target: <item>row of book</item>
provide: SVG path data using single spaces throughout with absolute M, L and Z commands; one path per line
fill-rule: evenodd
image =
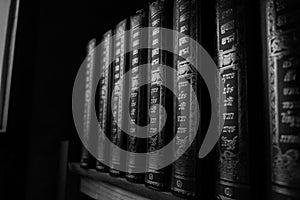
M 117 149 L 97 143 L 98 153 L 95 168 L 100 172 L 107 172 L 116 177 L 125 177 L 129 182 L 144 183 L 147 187 L 158 190 L 171 190 L 175 195 L 206 199 L 244 200 L 249 199 L 295 200 L 300 198 L 300 83 L 299 79 L 300 61 L 300 2 L 296 0 L 266 0 L 262 1 L 230 0 L 159 0 L 149 4 L 149 8 L 142 9 L 128 19 L 121 21 L 113 30 L 105 33 L 101 42 L 105 44 L 99 56 L 95 56 L 94 51 L 96 44 L 94 39 L 88 44 L 86 93 L 90 92 L 92 87 L 97 87 L 96 107 L 100 126 L 115 145 L 127 151 L 141 153 L 159 150 L 170 142 L 175 137 L 178 150 L 189 138 L 181 138 L 180 131 L 192 131 L 197 114 L 201 119 L 196 137 L 186 152 L 171 165 L 154 171 L 161 158 L 157 155 L 145 161 L 145 173 L 122 173 L 116 166 L 126 163 L 128 168 L 133 170 L 137 161 L 135 157 L 123 157 Z M 216 87 L 217 96 L 225 95 L 225 99 L 209 99 L 209 94 L 204 82 L 187 60 L 161 50 L 170 40 L 169 35 L 160 34 L 160 28 L 173 29 L 199 42 L 211 55 L 217 64 L 218 72 L 213 78 L 218 85 L 223 84 L 223 89 Z M 215 102 L 226 107 L 225 113 L 217 113 L 224 123 L 219 125 L 220 138 L 214 150 L 206 158 L 198 159 L 198 153 L 210 121 L 210 107 Z M 197 55 L 188 40 L 182 36 L 172 38 L 174 52 L 187 58 Z M 91 95 L 85 95 L 84 128 L 85 139 L 89 134 L 89 120 L 91 109 Z M 137 124 L 141 126 L 149 125 L 149 133 L 153 130 L 162 130 L 153 136 L 146 138 L 140 138 Z M 92 159 L 88 151 L 83 147 L 81 158 L 81 167 L 90 168 Z M 103 68 L 98 86 L 92 85 L 94 67 Z M 176 99 L 172 92 L 161 83 L 171 79 L 176 94 L 180 94 L 180 98 Z M 148 34 L 141 36 L 140 31 L 144 27 L 158 27 Z M 166 72 L 164 65 L 172 67 L 178 72 L 173 76 Z M 144 42 L 150 44 L 151 49 L 140 49 Z M 151 83 L 145 86 L 140 85 L 143 79 L 149 79 Z M 122 124 L 131 134 L 126 134 L 117 125 Z M 195 113 L 195 103 L 200 105 L 201 113 Z M 101 159 L 110 159 L 110 166 L 104 165 Z M 130 119 L 126 118 L 125 106 L 129 107 Z M 128 80 L 121 77 L 131 69 Z M 170 116 L 164 125 L 162 114 Z M 100 66 L 93 64 L 95 59 L 100 59 Z M 191 95 L 192 90 L 196 93 L 197 100 Z M 147 70 L 138 66 L 148 64 Z M 128 48 L 132 49 L 128 54 L 124 54 Z M 131 34 L 124 34 L 128 29 Z M 116 39 L 110 40 L 114 34 Z

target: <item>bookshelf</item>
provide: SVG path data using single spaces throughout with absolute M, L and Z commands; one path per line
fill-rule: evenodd
M 183 198 L 180 198 L 175 196 L 169 192 L 160 192 L 153 190 L 149 189 L 142 184 L 137 184 L 128 182 L 123 178 L 115 178 L 106 173 L 100 173 L 93 169 L 85 169 L 81 168 L 79 163 L 74 163 L 72 162 L 68 164 L 68 170 L 72 173 L 78 174 L 80 178 L 80 185 L 79 187 L 81 192 L 90 197 L 97 200 L 117 200 L 115 199 L 121 200 L 125 199 L 148 200 L 152 199 L 167 200 L 179 200 Z
M 109 173 L 113 176 L 123 176 L 123 172 L 116 170 L 124 163 L 128 170 L 126 175 L 146 184 L 135 184 L 128 182 L 123 178 L 114 178 L 107 174 L 100 173 L 93 169 L 86 170 L 79 167 L 94 168 L 91 163 L 93 159 L 87 151 L 83 151 L 80 163 L 69 163 L 69 171 L 80 176 L 79 191 L 94 199 L 180 199 L 172 194 L 205 199 L 241 199 L 245 200 L 268 199 L 299 199 L 300 172 L 299 139 L 299 82 L 296 78 L 299 61 L 299 27 L 290 29 L 294 23 L 283 25 L 289 21 L 276 17 L 285 12 L 290 16 L 294 15 L 293 7 L 300 10 L 300 5 L 291 3 L 280 4 L 275 0 L 268 0 L 264 3 L 228 0 L 215 0 L 211 5 L 204 0 L 198 5 L 192 0 L 170 0 L 171 7 L 166 0 L 158 0 L 148 5 L 148 18 L 136 18 L 138 13 L 120 22 L 112 31 L 117 37 L 111 41 L 106 39 L 106 47 L 100 53 L 102 62 L 99 67 L 94 63 L 87 64 L 86 94 L 92 93 L 92 66 L 96 69 L 102 68 L 101 77 L 104 81 L 99 89 L 99 99 L 95 100 L 98 107 L 100 126 L 113 144 L 108 148 L 100 142 L 104 135 L 100 130 L 91 131 L 92 95 L 85 95 L 85 99 L 83 119 L 84 131 L 82 138 L 87 139 L 83 143 L 99 146 L 96 155 L 100 164 L 106 155 L 109 155 Z M 132 169 L 138 169 L 135 157 L 122 156 L 115 146 L 128 151 L 138 153 L 156 151 L 167 145 L 170 136 L 175 143 L 172 155 L 182 156 L 172 163 L 172 169 L 167 167 L 161 168 L 155 167 L 162 163 L 163 154 L 148 157 L 145 177 L 138 177 Z M 205 95 L 205 86 L 192 64 L 193 57 L 197 57 L 198 49 L 193 47 L 191 38 L 200 43 L 215 59 L 217 71 L 211 76 L 216 90 L 209 91 Z M 219 140 L 215 147 L 205 159 L 198 159 L 198 152 L 208 139 L 205 124 L 209 126 L 212 121 L 218 123 L 214 126 L 220 131 Z M 171 35 L 169 39 L 176 56 L 168 54 L 162 50 L 168 38 L 159 27 L 169 28 L 187 35 L 182 37 Z M 140 63 L 148 63 L 146 79 L 150 80 L 144 99 L 139 90 L 143 79 L 139 71 Z M 140 140 L 138 124 L 142 124 L 143 120 L 148 123 L 146 133 L 156 133 L 155 137 L 147 135 L 146 141 Z M 147 40 L 142 39 L 138 28 L 147 26 L 147 22 L 154 29 L 146 33 Z M 176 99 L 162 86 L 170 80 L 178 99 Z M 152 49 L 143 56 L 140 45 L 144 40 Z M 162 120 L 166 115 L 157 104 L 161 104 L 172 118 L 163 125 Z M 172 66 L 177 72 L 170 77 L 162 65 Z M 128 82 L 123 79 L 125 72 L 130 69 L 131 75 Z M 128 137 L 122 131 L 128 128 L 134 137 Z M 218 116 L 215 121 L 208 116 L 216 112 Z M 97 59 L 96 54 L 92 48 L 88 54 Z M 129 118 L 126 114 L 124 107 L 130 107 Z M 191 138 L 191 133 L 198 133 L 198 139 Z M 189 147 L 185 141 L 193 141 L 194 146 Z M 201 108 L 201 112 L 194 109 L 198 102 Z M 168 187 L 172 192 L 158 192 Z M 131 50 L 130 54 L 124 54 L 129 45 Z M 115 60 L 111 68 L 107 67 L 111 60 Z M 199 101 L 191 95 L 193 89 Z M 258 127 L 262 128 L 262 135 L 258 135 Z M 253 21 L 264 21 L 262 25 Z M 95 136 L 100 140 L 94 139 L 95 133 L 102 133 Z M 125 100 L 130 96 L 130 104 Z M 265 19 L 260 16 L 268 13 Z M 207 12 L 216 11 L 211 15 Z M 125 33 L 130 29 L 130 35 Z M 213 112 L 212 107 L 218 109 Z M 145 107 L 145 112 L 140 109 Z M 260 96 L 264 98 L 252 98 Z

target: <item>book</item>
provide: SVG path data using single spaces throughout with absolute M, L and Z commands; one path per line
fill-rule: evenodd
M 149 27 L 157 27 L 148 33 L 149 39 L 149 43 L 152 47 L 149 53 L 149 59 L 148 63 L 150 64 L 149 71 L 150 84 L 149 85 L 149 115 L 150 119 L 149 128 L 149 134 L 156 133 L 154 136 L 148 137 L 147 144 L 147 152 L 153 152 L 160 149 L 171 141 L 173 134 L 173 116 L 173 104 L 173 94 L 163 85 L 166 80 L 173 80 L 173 77 L 167 77 L 163 64 L 172 67 L 172 56 L 165 51 L 160 50 L 167 43 L 170 36 L 160 33 L 160 27 L 167 28 L 172 28 L 172 1 L 158 0 L 149 5 Z M 171 166 L 168 166 L 158 170 L 155 170 L 163 161 L 165 154 L 157 152 L 149 155 L 146 161 L 146 168 L 145 185 L 150 188 L 157 190 L 169 190 Z M 162 120 L 167 116 L 169 116 L 164 126 Z M 162 107 L 164 107 L 167 113 L 163 113 Z
M 174 4 L 174 30 L 185 35 L 179 35 L 174 38 L 174 52 L 180 56 L 174 56 L 174 66 L 177 70 L 177 74 L 174 78 L 174 90 L 176 94 L 180 94 L 184 97 L 178 99 L 174 107 L 176 114 L 174 126 L 174 134 L 176 134 L 176 153 L 180 154 L 188 141 L 193 138 L 185 135 L 191 135 L 185 133 L 194 132 L 193 128 L 196 126 L 197 122 L 195 121 L 200 114 L 196 112 L 195 105 L 199 102 L 190 94 L 193 89 L 197 96 L 199 97 L 200 90 L 197 71 L 193 70 L 189 60 L 195 60 L 196 53 L 196 49 L 191 47 L 188 36 L 196 40 L 199 40 L 201 35 L 200 28 L 199 14 L 200 8 L 199 9 L 200 2 L 193 0 L 176 0 Z M 198 154 L 200 142 L 199 139 L 199 134 L 198 132 L 190 147 L 183 154 L 180 158 L 173 163 L 172 171 L 171 190 L 175 195 L 185 197 L 192 197 L 196 196 L 197 187 L 198 161 Z M 181 119 L 185 117 L 185 121 Z
M 219 72 L 217 80 L 219 85 L 218 92 L 218 104 L 225 107 L 225 112 L 219 113 L 219 119 L 224 119 L 224 124 L 219 123 L 220 138 L 217 145 L 218 149 L 218 164 L 216 190 L 216 197 L 219 199 L 265 199 L 266 168 L 264 164 L 266 156 L 265 151 L 265 136 L 263 133 L 264 122 L 263 103 L 263 87 L 264 83 L 262 61 L 262 53 L 260 27 L 260 10 L 259 1 L 231 0 L 217 0 L 216 9 L 217 41 L 217 64 Z M 226 96 L 222 101 L 221 95 Z M 221 85 L 222 83 L 223 89 L 221 90 Z
M 146 138 L 138 138 L 141 130 L 136 126 L 146 126 L 148 118 L 147 93 L 147 86 L 142 86 L 141 81 L 147 79 L 147 69 L 139 67 L 140 65 L 147 64 L 147 49 L 140 49 L 143 42 L 145 47 L 148 41 L 147 36 L 140 29 L 148 26 L 148 13 L 144 10 L 138 10 L 135 15 L 130 18 L 130 32 L 129 41 L 130 55 L 129 66 L 131 70 L 130 78 L 129 83 L 130 105 L 129 111 L 131 119 L 129 121 L 129 130 L 130 134 L 127 139 L 127 151 L 138 153 L 146 153 Z M 126 179 L 131 182 L 140 183 L 144 183 L 145 177 L 145 173 L 137 173 L 131 172 L 138 168 L 142 167 L 141 171 L 145 170 L 145 160 L 139 160 L 137 161 L 135 156 L 128 154 L 127 161 L 127 168 Z
M 99 52 L 100 66 L 100 71 L 101 75 L 100 76 L 98 96 L 99 106 L 98 108 L 99 112 L 98 118 L 99 120 L 99 131 L 101 128 L 103 132 L 99 132 L 98 136 L 97 149 L 97 153 L 96 170 L 102 172 L 108 172 L 108 167 L 103 163 L 108 160 L 107 144 L 104 143 L 103 137 L 109 136 L 110 130 L 110 108 L 111 102 L 110 104 L 111 98 L 111 73 L 112 51 L 112 31 L 107 31 L 103 36 L 102 40 L 102 44 L 101 48 Z
M 206 65 L 203 65 L 202 52 L 200 48 L 204 48 L 208 54 L 207 55 L 213 56 L 215 51 L 213 42 L 215 39 L 215 16 L 212 11 L 216 7 L 213 1 L 176 0 L 174 6 L 174 30 L 179 32 L 184 35 L 179 35 L 174 38 L 174 48 L 175 52 L 178 56 L 174 56 L 174 66 L 177 70 L 177 74 L 174 78 L 174 91 L 179 97 L 175 104 L 176 115 L 174 127 L 174 131 L 176 142 L 176 149 L 177 157 L 183 152 L 188 142 L 192 144 L 189 147 L 173 165 L 171 187 L 172 193 L 178 196 L 186 198 L 197 198 L 210 199 L 214 196 L 215 176 L 215 152 L 214 148 L 206 157 L 198 159 L 198 153 L 205 137 L 211 120 L 211 96 L 204 80 L 201 75 L 200 71 L 205 70 Z M 200 112 L 196 111 L 196 105 L 198 105 Z M 199 46 L 195 45 L 191 40 L 193 39 Z M 192 134 L 196 134 L 195 139 Z
M 93 73 L 95 65 L 95 52 L 94 50 L 96 41 L 97 40 L 93 39 L 88 43 L 87 48 L 86 69 L 86 74 L 85 93 L 84 106 L 83 127 L 83 134 L 82 139 L 81 137 L 83 143 L 80 163 L 82 168 L 93 168 L 94 166 L 95 161 L 94 157 L 90 154 L 85 145 L 90 145 L 91 143 L 90 127 L 91 115 L 91 110 L 92 100 L 93 78 Z
M 123 131 L 126 127 L 128 122 L 124 117 L 123 106 L 125 105 L 127 92 L 125 89 L 129 87 L 125 86 L 129 82 L 122 77 L 128 69 L 127 61 L 125 52 L 127 47 L 127 40 L 125 32 L 127 29 L 127 20 L 125 19 L 118 24 L 115 29 L 115 39 L 113 43 L 113 49 L 114 47 L 113 55 L 114 65 L 113 63 L 112 86 L 113 91 L 112 96 L 112 110 L 111 133 L 110 138 L 111 142 L 121 149 L 126 150 L 126 135 L 121 129 L 118 125 L 119 124 L 123 126 Z M 119 169 L 124 165 L 125 165 L 126 159 L 123 155 L 122 157 L 119 149 L 112 146 L 110 148 L 110 167 L 109 172 L 111 176 L 124 176 L 124 171 L 117 170 Z
M 266 20 L 267 56 L 267 67 L 269 106 L 269 126 L 271 158 L 270 160 L 272 188 L 270 198 L 273 200 L 285 199 L 293 200 L 300 199 L 300 137 L 299 133 L 300 129 L 300 96 L 299 89 L 300 81 L 299 77 L 300 53 L 300 17 L 299 13 L 300 9 L 300 2 L 292 0 L 291 1 L 283 0 L 266 0 L 264 5 Z

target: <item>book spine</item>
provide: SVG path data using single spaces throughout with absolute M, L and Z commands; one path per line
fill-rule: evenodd
M 110 69 L 112 58 L 112 41 L 111 36 L 112 38 L 112 32 L 108 30 L 103 36 L 102 42 L 104 46 L 101 46 L 100 55 L 100 60 L 101 74 L 99 86 L 100 87 L 99 92 L 99 131 L 100 129 L 103 131 L 99 132 L 97 146 L 97 153 L 96 170 L 102 172 L 108 172 L 108 166 L 104 165 L 104 161 L 108 159 L 107 155 L 106 146 L 107 144 L 104 143 L 104 137 L 111 131 L 109 126 L 110 122 L 110 117 L 109 113 L 110 109 L 110 100 L 111 95 L 109 91 L 110 91 L 110 85 L 111 67 Z
M 163 128 L 163 119 L 166 118 L 166 113 L 163 112 L 162 107 L 166 109 L 168 116 L 173 116 L 172 112 L 173 108 L 172 104 L 173 100 L 172 94 L 167 94 L 167 89 L 163 85 L 167 79 L 173 80 L 173 77 L 167 77 L 165 70 L 163 65 L 171 66 L 171 57 L 165 52 L 161 50 L 167 39 L 160 31 L 160 27 L 167 28 L 171 28 L 172 16 L 169 12 L 171 7 L 168 1 L 159 0 L 151 4 L 149 8 L 149 27 L 158 27 L 149 32 L 149 41 L 152 49 L 149 53 L 149 61 L 150 65 L 149 70 L 150 85 L 149 92 L 149 107 L 150 109 L 149 114 L 150 118 L 149 131 L 150 134 L 156 133 L 154 136 L 148 137 L 147 144 L 147 148 L 148 152 L 153 152 L 165 146 L 170 140 L 173 134 L 172 130 L 173 130 L 172 120 L 168 120 Z M 170 175 L 171 171 L 170 166 L 157 170 L 155 170 L 163 161 L 165 155 L 162 153 L 157 153 L 155 154 L 150 154 L 147 159 L 146 164 L 146 170 L 145 185 L 150 188 L 157 190 L 164 190 L 169 189 L 170 181 Z
M 174 134 L 176 134 L 176 153 L 180 154 L 187 140 L 191 140 L 191 138 L 186 137 L 187 133 L 194 131 L 196 124 L 197 115 L 195 105 L 199 102 L 191 94 L 193 90 L 197 93 L 200 91 L 197 83 L 197 72 L 191 68 L 188 59 L 196 60 L 195 57 L 196 52 L 190 45 L 188 36 L 196 40 L 199 38 L 199 18 L 198 20 L 199 12 L 199 2 L 192 0 L 176 0 L 174 7 L 174 29 L 179 32 L 187 36 L 176 36 L 174 39 L 174 51 L 180 56 L 184 56 L 187 60 L 176 56 L 174 60 L 174 65 L 177 71 L 177 73 L 174 79 L 174 90 L 179 96 L 178 101 L 178 105 L 175 105 L 176 115 L 174 126 L 175 128 Z M 197 156 L 199 149 L 199 133 L 188 149 L 173 165 L 172 171 L 171 190 L 176 195 L 186 197 L 193 197 L 196 195 L 197 177 L 197 162 L 198 158 Z
M 147 50 L 141 48 L 142 43 L 148 42 L 147 37 L 148 36 L 142 35 L 141 28 L 146 27 L 148 22 L 147 12 L 143 10 L 139 10 L 136 15 L 130 18 L 130 43 L 129 43 L 131 52 L 130 53 L 130 63 L 129 65 L 131 70 L 129 91 L 130 95 L 130 106 L 129 110 L 131 119 L 129 121 L 129 130 L 131 134 L 127 139 L 127 150 L 131 152 L 138 153 L 142 153 L 146 152 L 146 138 L 139 138 L 139 130 L 136 125 L 142 126 L 146 124 L 148 117 L 147 113 L 148 109 L 147 104 L 147 88 L 141 86 L 141 80 L 147 79 L 147 72 L 139 66 L 147 63 Z M 131 182 L 140 183 L 144 183 L 145 177 L 145 173 L 132 173 L 136 168 L 143 166 L 143 170 L 145 169 L 145 160 L 136 160 L 137 158 L 132 155 L 127 157 L 127 168 L 126 179 Z M 144 164 L 140 165 L 142 161 Z
M 247 104 L 247 69 L 246 50 L 245 45 L 246 41 L 245 36 L 245 1 L 241 0 L 217 0 L 216 11 L 217 39 L 218 69 L 219 69 L 218 80 L 219 84 L 223 84 L 225 90 L 219 91 L 219 95 L 225 95 L 225 101 L 218 103 L 225 106 L 225 113 L 219 113 L 219 117 L 224 119 L 224 124 L 219 126 L 220 136 L 218 144 L 218 173 L 219 171 L 217 183 L 216 193 L 217 199 L 226 199 L 230 200 L 241 199 L 245 200 L 250 198 L 250 160 L 249 149 L 250 145 L 248 127 Z
M 271 196 L 272 200 L 293 200 L 300 199 L 300 117 L 300 63 L 300 2 L 293 0 L 267 0 L 265 5 L 266 13 L 268 61 L 268 79 L 269 101 L 269 116 L 271 147 L 271 157 L 272 191 Z
M 97 40 L 93 39 L 88 43 L 87 48 L 86 74 L 85 95 L 84 106 L 83 127 L 83 135 L 82 140 L 83 144 L 80 164 L 82 168 L 91 168 L 93 164 L 94 160 L 93 157 L 88 151 L 85 146 L 90 144 L 90 130 L 91 112 L 92 98 L 93 78 L 93 73 L 95 65 L 95 52 L 94 50 L 96 41 Z
M 112 84 L 113 91 L 112 98 L 112 112 L 111 135 L 111 142 L 120 148 L 125 149 L 126 142 L 125 135 L 122 131 L 117 124 L 124 125 L 124 117 L 123 108 L 125 100 L 125 86 L 126 82 L 123 76 L 126 71 L 126 58 L 125 51 L 127 41 L 125 32 L 127 27 L 127 20 L 123 20 L 123 21 L 119 23 L 116 27 L 115 32 L 114 51 L 113 58 L 114 60 Z M 124 173 L 117 169 L 121 167 L 121 164 L 124 164 L 126 160 L 121 154 L 119 149 L 111 145 L 110 152 L 110 167 L 109 172 L 111 176 L 124 176 Z

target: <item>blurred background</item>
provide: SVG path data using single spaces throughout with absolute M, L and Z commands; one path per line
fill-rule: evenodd
M 61 175 L 60 170 L 61 159 L 66 153 L 62 141 L 70 140 L 72 144 L 80 142 L 73 124 L 71 103 L 73 83 L 78 69 L 85 58 L 86 52 L 86 45 L 91 38 L 96 38 L 99 42 L 103 33 L 125 18 L 144 6 L 145 1 L 135 0 L 126 1 L 122 0 L 98 1 L 94 0 L 80 1 L 39 1 L 35 0 L 27 1 L 20 0 L 19 5 L 19 13 L 15 45 L 13 69 L 11 83 L 10 97 L 7 128 L 0 136 L 0 200 L 15 199 L 37 199 L 50 200 L 57 199 L 61 192 L 59 187 Z M 6 24 L 9 6 L 14 0 L 0 0 L 0 62 L 2 58 Z M 79 198 L 79 194 L 70 189 L 69 194 L 71 199 Z M 77 184 L 75 179 L 72 183 Z

